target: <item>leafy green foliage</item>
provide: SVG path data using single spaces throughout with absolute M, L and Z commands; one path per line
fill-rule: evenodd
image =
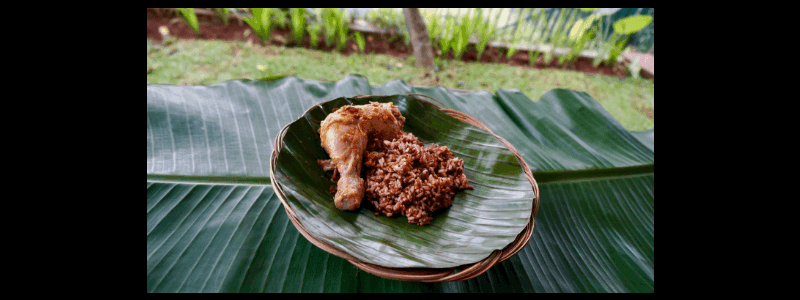
M 555 56 L 554 53 L 556 48 L 558 44 L 559 34 L 563 25 L 564 19 L 567 13 L 567 9 L 561 9 L 555 22 L 551 23 L 552 27 L 551 31 L 550 40 L 551 47 L 545 56 L 545 64 L 550 64 L 552 60 Z
M 405 26 L 405 20 L 403 14 L 395 9 L 389 8 L 378 8 L 377 10 L 373 10 L 368 12 L 365 16 L 365 20 L 370 23 L 376 26 L 383 28 L 394 28 L 400 30 Z
M 366 21 L 378 27 L 396 32 L 396 35 L 390 37 L 390 42 L 398 38 L 402 39 L 406 45 L 410 45 L 410 34 L 405 24 L 405 21 L 403 13 L 397 9 L 391 8 L 379 8 L 376 10 L 369 11 L 365 16 Z
M 321 13 L 323 21 L 326 44 L 331 45 L 335 39 L 336 41 L 337 50 L 342 51 L 346 45 L 349 28 L 345 10 L 337 8 L 323 8 Z
M 578 35 L 577 41 L 573 43 L 570 53 L 567 55 L 566 60 L 570 62 L 574 62 L 578 57 L 580 53 L 592 39 L 594 39 L 597 33 L 598 29 L 598 25 L 593 25 L 589 30 L 589 32 Z
M 574 20 L 577 14 L 578 10 L 573 8 L 574 9 L 568 9 L 564 8 L 566 9 L 562 9 L 562 13 L 568 10 L 571 11 L 569 18 L 566 21 L 565 25 L 558 24 L 554 39 L 553 46 L 551 51 L 553 51 L 560 46 L 564 45 L 564 42 L 568 40 L 566 32 L 568 32 L 575 24 Z M 563 64 L 567 57 L 562 55 L 559 59 L 559 65 Z
M 505 56 L 510 59 L 523 44 L 532 44 L 537 51 L 545 55 L 545 62 L 549 63 L 556 57 L 556 49 L 570 49 L 568 54 L 558 54 L 559 64 L 574 62 L 579 57 L 581 52 L 587 49 L 596 50 L 601 55 L 595 60 L 596 64 L 611 60 L 625 51 L 625 45 L 620 46 L 620 42 L 627 42 L 624 36 L 616 37 L 612 34 L 622 35 L 623 25 L 626 31 L 635 31 L 651 22 L 652 17 L 644 15 L 635 17 L 615 24 L 619 29 L 615 30 L 610 17 L 620 9 L 574 8 L 556 9 L 526 8 L 517 10 L 500 9 L 493 27 L 486 22 L 490 19 L 482 13 L 480 9 L 470 9 L 465 16 L 462 10 L 456 13 L 458 17 L 437 15 L 441 10 L 429 10 L 424 13 L 431 43 L 445 55 L 452 49 L 455 56 L 461 56 L 458 52 L 466 48 L 462 36 L 465 32 L 472 38 L 478 38 L 475 48 L 481 57 L 490 40 L 506 41 L 509 46 Z M 396 9 L 379 9 L 367 13 L 366 20 L 376 26 L 398 29 L 399 35 L 392 38 L 402 38 L 407 44 L 409 37 L 403 24 L 402 14 Z M 517 19 L 521 22 L 498 30 L 497 23 L 501 15 L 510 19 Z M 466 32 L 463 24 L 468 24 Z
M 653 21 L 653 17 L 648 15 L 634 15 L 618 20 L 613 24 L 614 30 L 617 34 L 625 35 L 629 35 L 637 32 L 641 30 L 648 25 Z
M 294 42 L 297 45 L 301 45 L 302 41 L 305 32 L 306 20 L 305 14 L 306 12 L 306 8 L 290 8 L 290 12 Z
M 641 30 L 652 22 L 653 17 L 648 15 L 634 15 L 618 20 L 613 24 L 614 30 L 614 42 L 609 46 L 607 63 L 612 64 L 616 62 L 618 57 L 622 54 L 631 34 L 635 33 Z
M 471 36 L 475 27 L 475 25 L 469 15 L 464 15 L 461 20 L 461 23 L 455 27 L 454 39 L 451 39 L 451 44 L 450 48 L 452 48 L 456 59 L 460 59 L 463 54 L 466 50 Z
M 197 36 L 200 36 L 200 32 L 198 19 L 194 11 L 194 8 L 179 8 L 179 10 L 182 16 L 184 21 L 191 27 Z
M 570 30 L 568 36 L 568 40 L 572 41 L 576 41 L 583 37 L 595 23 L 598 17 L 594 15 L 590 15 L 585 19 L 579 19 L 575 21 Z
M 590 15 L 585 19 L 579 19 L 575 21 L 566 38 L 567 40 L 567 44 L 571 48 L 569 54 L 563 59 L 571 64 L 577 59 L 581 51 L 583 51 L 591 42 L 596 37 L 598 30 L 598 24 L 594 23 L 599 19 L 596 15 Z
M 509 59 L 516 53 L 518 45 L 516 44 L 519 42 L 523 35 L 523 28 L 526 27 L 522 24 L 518 24 L 515 29 L 513 37 L 508 47 L 507 53 L 506 54 L 506 58 Z
M 618 36 L 615 32 L 615 41 L 610 48 L 610 50 L 608 53 L 608 58 L 606 62 L 607 64 L 612 65 L 617 61 L 617 59 L 622 53 L 625 47 L 630 36 L 628 35 Z
M 308 24 L 307 29 L 308 32 L 310 37 L 310 43 L 312 48 L 317 48 L 318 45 L 319 35 L 322 28 L 321 24 L 317 23 L 310 23 L 312 24 Z
M 611 26 L 605 26 L 605 31 L 601 22 L 601 31 L 602 35 L 598 34 L 600 53 L 593 61 L 593 65 L 597 66 L 603 63 L 611 65 L 615 63 L 625 48 L 630 35 L 641 30 L 653 21 L 653 17 L 648 15 L 632 15 L 617 21 Z M 610 20 L 610 16 L 614 11 L 604 11 L 604 8 L 594 12 L 606 17 L 606 24 Z M 613 27 L 613 33 L 611 30 Z
M 229 24 L 230 16 L 230 9 L 228 8 L 214 8 L 214 9 L 223 21 L 227 26 Z
M 337 26 L 336 30 L 338 39 L 337 45 L 337 49 L 340 51 L 344 50 L 345 46 L 346 46 L 349 28 L 349 23 L 346 17 L 346 10 L 343 9 L 339 10 L 335 10 L 336 14 Z
M 437 46 L 438 41 L 442 38 L 440 36 L 443 31 L 443 25 L 441 19 L 436 15 L 436 11 L 432 13 L 428 13 L 424 14 L 426 21 L 426 27 L 428 31 L 429 38 L 432 46 Z
M 496 31 L 496 25 L 490 22 L 489 17 L 484 18 L 480 12 L 476 15 L 480 20 L 477 25 L 477 29 L 479 38 L 479 42 L 476 46 L 477 54 L 477 59 L 479 62 L 482 55 L 485 50 L 488 43 L 494 36 Z
M 273 29 L 272 15 L 274 10 L 273 8 L 250 8 L 253 15 L 252 17 L 245 18 L 244 21 L 253 29 L 260 39 L 263 45 L 270 39 L 270 35 Z
M 536 62 L 538 58 L 541 54 L 541 52 L 533 50 L 529 50 L 529 65 L 533 66 Z
M 360 32 L 356 32 L 354 33 L 355 41 L 359 49 L 362 53 L 365 51 L 365 43 L 366 43 L 365 39 L 361 33 Z
M 335 8 L 323 8 L 321 13 L 323 21 L 324 27 L 324 33 L 326 40 L 326 45 L 331 45 L 333 42 L 336 35 L 338 19 L 337 21 L 336 16 Z
M 442 55 L 446 55 L 451 48 L 454 42 L 451 42 L 455 39 L 456 31 L 456 27 L 455 18 L 451 17 L 447 17 L 445 21 L 445 29 L 442 34 L 442 38 L 439 41 L 440 49 Z
M 272 12 L 272 16 L 274 24 L 279 28 L 286 28 L 288 24 L 289 25 L 291 21 L 287 17 L 288 9 L 286 8 L 282 8 L 278 9 L 273 9 Z

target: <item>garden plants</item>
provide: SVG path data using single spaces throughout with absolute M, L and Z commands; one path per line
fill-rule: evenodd
M 473 30 L 475 28 L 473 20 L 468 15 L 464 15 L 461 20 L 460 25 L 456 27 L 456 31 L 454 35 L 453 39 L 451 39 L 451 48 L 453 49 L 454 55 L 456 59 L 460 59 L 463 54 L 466 50 Z
M 308 24 L 307 29 L 308 32 L 310 37 L 310 43 L 312 48 L 317 48 L 318 44 L 319 36 L 322 26 L 318 23 L 310 23 L 312 24 Z
M 490 22 L 489 17 L 484 18 L 479 12 L 478 16 L 479 20 L 477 29 L 479 38 L 479 42 L 476 46 L 477 54 L 477 58 L 479 61 L 487 45 L 490 40 L 494 35 L 496 31 L 496 25 Z
M 426 22 L 426 26 L 429 34 L 429 38 L 432 45 L 436 45 L 438 41 L 443 30 L 443 25 L 440 20 L 435 11 L 432 13 L 425 13 Z
M 652 22 L 653 17 L 648 15 L 634 15 L 616 21 L 613 25 L 614 33 L 611 39 L 605 46 L 602 53 L 598 57 L 602 59 L 607 64 L 613 64 L 624 50 L 630 35 L 641 30 Z M 599 64 L 596 58 L 595 65 Z
M 338 51 L 342 51 L 346 45 L 349 28 L 347 20 L 345 14 L 345 10 L 338 10 L 337 8 L 336 13 L 337 27 L 336 29 L 338 38 L 337 47 Z
M 223 21 L 225 25 L 228 25 L 229 24 L 230 14 L 229 8 L 214 8 L 214 9 Z
M 248 18 L 243 19 L 255 32 L 259 37 L 262 43 L 265 44 L 269 39 L 272 28 L 271 16 L 273 12 L 273 8 L 251 8 L 251 11 L 254 17 Z
M 569 42 L 572 46 L 570 52 L 565 59 L 568 63 L 573 63 L 578 57 L 580 53 L 595 37 L 598 31 L 598 25 L 594 24 L 597 19 L 596 15 L 590 15 L 585 19 L 580 19 L 575 22 L 571 29 L 567 38 Z
M 344 49 L 347 39 L 347 35 L 349 28 L 346 20 L 345 11 L 338 8 L 324 8 L 322 11 L 322 15 L 324 27 L 324 31 L 327 45 L 331 45 L 336 38 L 337 49 L 340 51 Z
M 510 43 L 509 44 L 508 49 L 506 54 L 506 58 L 509 59 L 516 53 L 517 49 L 517 44 L 520 40 L 523 35 L 523 28 L 525 24 L 518 23 L 514 31 L 513 37 Z
M 292 31 L 294 39 L 294 43 L 297 45 L 300 45 L 305 32 L 306 21 L 305 14 L 305 8 L 290 8 L 290 14 L 292 26 Z
M 179 10 L 182 15 L 185 22 L 192 28 L 196 35 L 196 36 L 200 36 L 199 24 L 198 19 L 194 11 L 194 8 L 179 8 Z
M 362 54 L 365 50 L 365 40 L 363 36 L 360 32 L 355 32 L 354 34 L 354 38 L 357 45 Z
M 290 21 L 291 20 L 288 20 L 286 16 L 287 12 L 284 10 L 288 10 L 288 8 L 281 8 L 279 9 L 273 9 L 272 12 L 273 21 L 275 25 L 279 28 L 285 28 Z
M 580 53 L 589 42 L 594 39 L 598 31 L 598 25 L 594 24 L 587 32 L 583 32 L 577 36 L 577 40 L 573 44 L 570 52 L 565 59 L 570 63 L 574 62 L 578 57 Z M 587 23 L 582 23 L 580 27 L 582 27 Z
M 572 29 L 570 28 L 575 25 L 574 20 L 576 16 L 578 9 L 571 9 L 570 15 L 564 24 L 560 23 L 556 25 L 556 31 L 553 43 L 552 44 L 552 52 L 558 47 L 562 46 L 565 40 L 567 40 L 567 34 L 565 34 L 566 30 Z M 559 65 L 563 64 L 563 63 L 567 56 L 559 56 Z M 562 10 L 562 14 L 566 12 L 566 8 Z
M 445 22 L 445 29 L 442 34 L 443 35 L 439 42 L 441 53 L 441 55 L 446 55 L 452 46 L 451 42 L 454 38 L 455 32 L 455 17 L 448 16 Z
M 336 35 L 337 26 L 336 11 L 335 13 L 336 8 L 323 8 L 321 13 L 324 25 L 323 29 L 327 45 L 331 45 Z

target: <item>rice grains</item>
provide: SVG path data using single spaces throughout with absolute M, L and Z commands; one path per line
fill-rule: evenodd
M 464 161 L 454 156 L 446 146 L 432 145 L 426 148 L 412 133 L 405 133 L 392 140 L 370 139 L 364 154 L 363 171 L 366 179 L 365 204 L 374 208 L 376 215 L 383 214 L 389 217 L 400 215 L 405 216 L 409 223 L 421 225 L 431 224 L 434 212 L 451 206 L 453 197 L 458 190 L 473 188 L 463 171 Z

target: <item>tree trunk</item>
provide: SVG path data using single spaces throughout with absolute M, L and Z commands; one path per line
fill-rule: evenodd
M 419 8 L 404 8 L 404 15 L 406 26 L 410 35 L 410 39 L 416 61 L 415 67 L 423 66 L 430 70 L 434 70 L 433 55 L 432 48 L 426 26 L 419 12 Z

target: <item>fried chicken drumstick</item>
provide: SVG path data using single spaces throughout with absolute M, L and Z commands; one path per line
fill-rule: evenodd
M 364 179 L 360 177 L 363 159 L 363 154 L 369 139 L 374 138 L 386 139 L 390 140 L 403 133 L 402 129 L 405 121 L 397 106 L 391 103 L 383 103 L 371 102 L 366 105 L 348 105 L 340 108 L 326 117 L 321 123 L 320 134 L 322 146 L 330 156 L 331 160 L 318 160 L 318 164 L 326 171 L 332 171 L 335 167 L 340 175 L 334 200 L 336 207 L 341 210 L 352 210 L 359 208 L 365 192 Z

